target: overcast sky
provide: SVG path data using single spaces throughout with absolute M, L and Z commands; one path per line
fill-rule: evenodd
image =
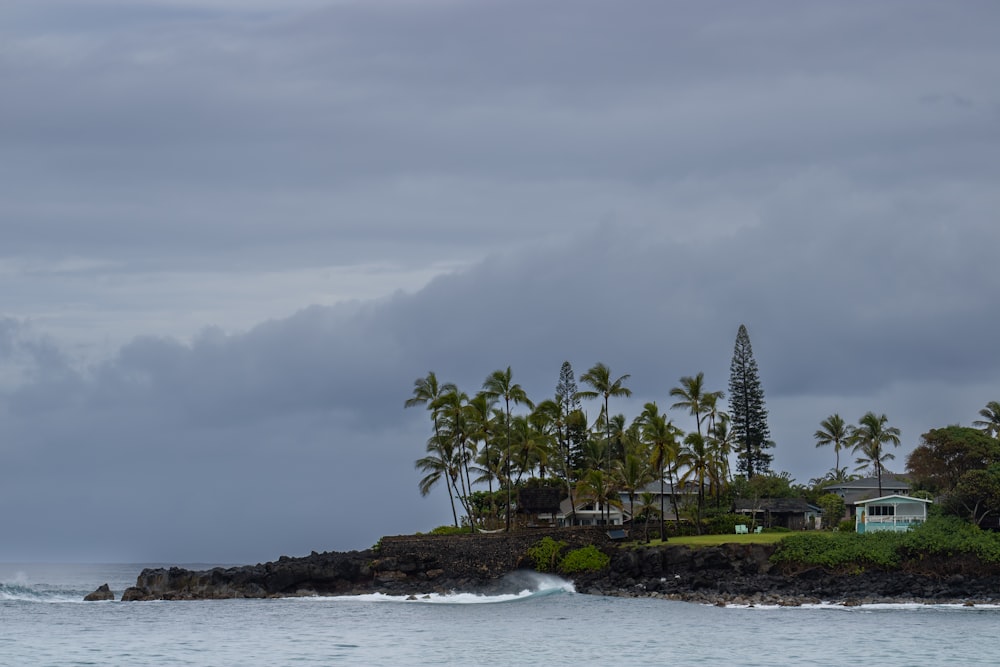
M 851 423 L 873 409 L 903 431 L 893 471 L 929 428 L 972 421 L 989 400 L 1000 400 L 1000 223 L 1000 39 L 1000 5 L 994 2 L 649 2 L 206 0 L 4 0 L 0 13 L 0 560 L 255 562 L 317 550 L 365 548 L 383 535 L 425 531 L 451 520 L 443 488 L 421 499 L 414 465 L 431 430 L 426 411 L 402 409 L 414 380 L 431 370 L 473 394 L 491 371 L 506 367 L 536 401 L 552 395 L 564 359 L 581 375 L 598 360 L 629 379 L 634 398 L 611 405 L 630 419 L 651 399 L 665 408 L 680 377 L 704 372 L 708 388 L 726 390 L 737 327 L 748 326 L 770 414 L 776 467 L 803 483 L 833 468 L 834 451 L 814 448 L 813 431 L 835 411 Z M 674 412 L 679 427 L 694 428 L 690 416 Z

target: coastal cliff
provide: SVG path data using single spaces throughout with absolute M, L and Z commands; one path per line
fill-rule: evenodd
M 817 567 L 797 571 L 772 565 L 773 544 L 728 544 L 697 549 L 669 544 L 625 550 L 610 542 L 602 530 L 567 529 L 509 534 L 385 537 L 374 550 L 316 553 L 301 558 L 282 557 L 271 563 L 197 571 L 175 568 L 143 569 L 134 586 L 123 593 L 122 601 L 282 597 L 320 595 L 347 595 L 378 592 L 397 595 L 414 595 L 460 591 L 488 593 L 505 592 L 524 584 L 505 575 L 534 566 L 527 550 L 545 535 L 566 542 L 570 549 L 593 543 L 612 557 L 609 566 L 601 571 L 574 575 L 574 582 L 579 592 L 606 595 L 644 596 L 718 604 L 796 604 L 825 601 L 858 604 L 885 601 L 967 602 L 994 602 L 1000 599 L 1000 569 L 967 559 L 933 559 L 913 562 L 895 570 L 830 571 Z

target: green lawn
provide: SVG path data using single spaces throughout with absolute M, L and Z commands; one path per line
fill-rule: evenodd
M 774 543 L 796 533 L 792 532 L 767 533 L 740 535 L 735 534 L 690 536 L 684 537 L 673 537 L 668 540 L 668 544 L 688 545 L 693 547 L 706 546 L 714 546 L 727 543 Z M 658 540 L 653 540 L 648 546 L 663 544 Z M 635 545 L 641 547 L 644 543 L 640 542 Z

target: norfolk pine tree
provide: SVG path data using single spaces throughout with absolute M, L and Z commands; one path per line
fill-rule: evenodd
M 764 395 L 760 382 L 757 364 L 753 356 L 750 340 L 746 327 L 741 324 L 737 334 L 731 366 L 731 374 L 729 388 L 733 438 L 738 451 L 737 470 L 751 479 L 757 474 L 768 473 L 773 456 L 764 452 L 765 449 L 773 447 L 767 423 L 767 411 L 764 405 Z

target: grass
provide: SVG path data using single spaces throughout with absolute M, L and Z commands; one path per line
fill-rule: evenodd
M 675 537 L 670 538 L 667 543 L 674 545 L 684 545 L 694 547 L 716 546 L 729 543 L 752 544 L 768 544 L 777 542 L 796 533 L 792 532 L 776 532 L 774 533 L 766 533 L 742 535 L 710 535 Z M 640 542 L 632 543 L 636 546 L 656 546 L 663 543 L 659 540 L 653 540 L 648 544 Z

